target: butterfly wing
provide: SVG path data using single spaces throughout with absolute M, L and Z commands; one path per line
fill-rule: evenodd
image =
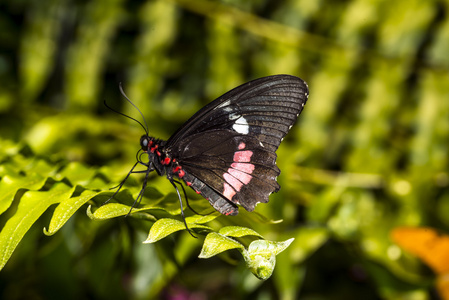
M 257 202 L 268 202 L 268 197 L 271 193 L 280 190 L 276 178 L 280 172 L 275 163 L 276 157 L 275 153 L 261 146 L 257 138 L 240 134 L 229 130 L 215 130 L 197 134 L 179 145 L 180 163 L 185 171 L 203 182 L 227 200 L 243 206 L 247 211 L 253 211 Z
M 288 75 L 276 75 L 258 79 L 242 85 L 223 95 L 199 111 L 182 126 L 167 142 L 166 147 L 187 173 L 192 175 L 225 198 L 233 203 L 242 205 L 247 211 L 252 211 L 258 202 L 268 202 L 268 195 L 280 189 L 276 179 L 280 172 L 275 163 L 276 159 L 276 151 L 280 143 L 295 121 L 302 110 L 307 100 L 308 92 L 307 84 L 302 80 L 296 77 Z
M 308 86 L 301 78 L 289 75 L 274 75 L 253 80 L 231 90 L 204 107 L 195 114 L 167 140 L 167 147 L 176 145 L 182 140 L 198 133 L 219 129 L 227 129 L 255 136 L 267 147 L 276 150 L 281 141 L 293 124 L 302 110 L 308 98 Z

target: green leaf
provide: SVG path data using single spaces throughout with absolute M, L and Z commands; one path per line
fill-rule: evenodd
M 8 157 L 16 155 L 19 153 L 20 149 L 21 146 L 11 140 L 5 139 L 0 139 L 0 150 L 1 148 L 0 155 L 0 160 L 2 160 Z
M 245 250 L 242 244 L 230 238 L 215 232 L 211 232 L 206 236 L 199 258 L 209 258 L 225 251 L 233 249 Z
M 294 240 L 294 238 L 291 238 L 287 240 L 282 242 L 276 242 L 264 240 L 257 240 L 252 242 L 248 248 L 248 252 L 250 255 L 253 254 L 260 254 L 267 253 L 269 252 L 274 254 L 277 255 L 286 249 Z
M 23 169 L 27 174 L 28 175 L 33 173 L 37 173 L 41 175 L 46 177 L 53 176 L 56 174 L 57 170 L 59 167 L 59 165 L 54 163 L 50 163 L 45 160 L 41 159 L 33 159 L 30 164 L 25 165 Z
M 260 234 L 250 228 L 238 226 L 226 226 L 228 227 L 224 227 L 219 230 L 219 234 L 226 236 L 234 237 L 238 237 L 249 236 L 249 235 L 253 236 L 257 236 L 261 238 L 263 238 Z
M 0 183 L 0 215 L 9 208 L 12 202 L 17 191 L 21 189 L 29 189 L 34 190 L 39 189 L 45 184 L 46 178 L 36 173 L 32 173 L 26 176 L 21 176 L 5 175 L 2 179 Z
M 147 239 L 142 243 L 153 243 L 175 232 L 186 229 L 185 224 L 181 221 L 176 220 L 174 219 L 164 218 L 155 222 L 151 228 Z M 204 229 L 209 231 L 213 230 L 210 227 L 203 225 L 191 223 L 187 223 L 189 229 Z
M 76 187 L 71 188 L 63 183 L 56 183 L 50 191 L 29 191 L 24 194 L 19 204 L 16 212 L 6 223 L 3 229 L 0 233 L 0 270 L 2 269 L 25 234 L 38 218 L 47 210 L 50 205 L 63 201 L 71 196 L 75 188 Z
M 73 163 L 69 163 L 58 175 L 58 178 L 62 178 L 65 177 L 74 185 L 78 184 L 84 186 L 89 182 L 91 178 L 95 175 L 96 171 L 90 168 L 88 168 L 80 163 L 76 162 L 71 162 Z
M 180 215 L 180 207 L 174 208 L 165 207 L 159 206 L 149 206 L 147 205 L 143 207 L 139 208 L 134 208 L 131 206 L 119 203 L 109 203 L 101 206 L 92 213 L 90 205 L 87 209 L 87 214 L 91 219 L 96 220 L 104 220 L 122 216 L 125 216 L 129 214 L 132 215 L 139 212 L 147 211 L 162 210 L 172 215 Z
M 283 242 L 275 242 L 264 240 L 258 240 L 251 243 L 247 251 L 243 251 L 242 253 L 245 259 L 247 266 L 254 275 L 261 280 L 265 280 L 271 277 L 276 263 L 276 256 L 284 250 L 293 242 L 294 238 L 288 240 Z
M 105 220 L 122 216 L 125 216 L 129 214 L 133 214 L 148 209 L 146 208 L 133 208 L 130 206 L 119 203 L 109 203 L 101 206 L 92 213 L 91 209 L 91 205 L 88 206 L 87 211 L 87 215 L 93 220 Z
M 203 224 L 211 221 L 215 219 L 220 216 L 222 215 L 217 212 L 212 214 L 203 216 L 204 215 L 195 215 L 187 217 L 186 218 L 186 223 L 191 224 L 189 223 L 199 224 Z
M 63 201 L 58 205 L 53 214 L 52 218 L 50 222 L 48 231 L 44 227 L 44 234 L 48 235 L 48 236 L 52 235 L 58 231 L 68 220 L 79 208 L 92 198 L 102 192 L 97 192 L 86 190 L 79 196 L 70 198 Z

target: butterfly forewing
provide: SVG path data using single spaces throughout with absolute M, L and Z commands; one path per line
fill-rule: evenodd
M 197 192 L 202 193 L 201 189 L 217 198 L 241 205 L 248 211 L 252 211 L 258 202 L 268 202 L 268 196 L 280 188 L 275 178 L 281 173 L 276 165 L 276 151 L 280 143 L 291 127 L 300 113 L 308 97 L 308 91 L 306 83 L 297 77 L 286 75 L 276 75 L 258 79 L 242 85 L 223 95 L 203 108 L 192 117 L 167 141 L 166 148 L 188 175 L 197 179 Z
M 292 126 L 307 100 L 308 90 L 306 83 L 302 79 L 289 75 L 275 75 L 254 80 L 244 84 L 230 91 L 207 105 L 191 117 L 167 142 L 167 148 L 194 134 L 216 129 L 229 129 L 244 132 L 246 122 L 249 126 L 250 133 L 259 135 L 261 139 L 265 139 L 270 144 L 275 146 L 276 150 L 280 143 L 281 138 L 287 133 L 288 128 Z M 283 128 L 279 128 L 283 135 L 280 139 L 270 131 L 279 129 L 272 124 L 286 125 L 287 131 Z M 262 137 L 266 132 L 267 138 Z M 269 137 L 274 135 L 274 139 Z

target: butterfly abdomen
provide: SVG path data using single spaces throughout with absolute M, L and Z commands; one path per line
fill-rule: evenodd
M 227 215 L 233 215 L 233 216 L 238 214 L 238 207 L 229 201 L 224 198 L 218 193 L 198 179 L 190 174 L 184 173 L 183 179 L 187 186 L 191 187 L 195 192 L 201 195 L 208 200 L 213 207 L 222 214 Z

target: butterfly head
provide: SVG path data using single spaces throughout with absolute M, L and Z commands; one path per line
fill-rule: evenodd
M 161 160 L 161 157 L 166 155 L 166 152 L 163 156 L 164 141 L 159 140 L 149 136 L 145 134 L 141 136 L 140 141 L 141 150 L 149 155 L 149 157 L 157 157 Z M 154 159 L 149 159 L 152 160 Z

